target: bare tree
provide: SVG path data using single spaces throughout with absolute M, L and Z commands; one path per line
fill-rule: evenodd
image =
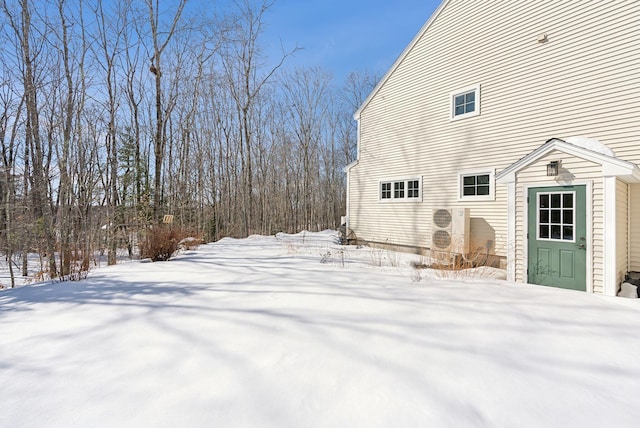
M 295 140 L 299 147 L 301 183 L 300 194 L 302 216 L 299 220 L 299 226 L 308 229 L 315 229 L 316 215 L 315 209 L 318 202 L 315 197 L 319 174 L 318 154 L 325 137 L 324 132 L 328 109 L 328 93 L 331 76 L 317 67 L 312 69 L 298 69 L 295 73 L 285 75 L 282 82 L 285 100 L 288 106 L 290 124 Z
M 81 249 L 83 269 L 88 268 L 94 249 L 106 250 L 108 263 L 115 263 L 117 247 L 126 245 L 133 256 L 135 237 L 169 209 L 177 225 L 203 234 L 208 238 L 334 227 L 344 209 L 344 166 L 355 157 L 356 128 L 352 116 L 377 80 L 366 73 L 353 73 L 339 90 L 330 75 L 319 67 L 286 72 L 285 63 L 296 48 L 269 59 L 262 49 L 261 37 L 272 0 L 238 0 L 217 21 L 201 10 L 186 8 L 186 0 L 105 1 L 101 0 L 42 0 L 36 9 L 34 0 L 0 0 L 0 64 L 0 157 L 0 248 L 10 260 L 12 254 L 23 253 L 23 274 L 27 273 L 26 252 L 36 250 L 44 256 L 51 276 L 70 274 L 76 251 Z
M 58 0 L 57 6 L 60 23 L 57 44 L 61 56 L 63 77 L 65 84 L 64 90 L 66 95 L 60 109 L 62 128 L 62 143 L 57 152 L 58 164 L 60 175 L 58 198 L 59 204 L 56 217 L 60 234 L 60 246 L 61 276 L 68 276 L 71 272 L 71 266 L 72 250 L 71 246 L 72 226 L 72 209 L 73 203 L 72 180 L 69 169 L 72 134 L 74 130 L 74 121 L 78 111 L 75 107 L 75 103 L 81 98 L 77 94 L 77 85 L 73 69 L 81 69 L 84 58 L 84 53 L 71 52 L 69 29 L 72 24 L 68 22 L 65 8 L 66 0 Z
M 15 173 L 16 161 L 16 143 L 18 126 L 20 122 L 20 116 L 24 102 L 24 96 L 20 97 L 19 102 L 14 99 L 11 79 L 6 76 L 2 76 L 2 90 L 0 94 L 0 140 L 2 177 L 0 197 L 1 205 L 0 209 L 1 235 L 3 239 L 6 259 L 9 269 L 11 288 L 15 287 L 15 276 L 12 261 L 16 243 L 16 231 L 14 225 L 16 198 L 16 181 L 17 177 Z
M 122 222 L 122 216 L 118 216 L 118 207 L 120 202 L 118 192 L 118 130 L 117 119 L 120 100 L 119 93 L 118 78 L 119 74 L 118 65 L 119 54 L 127 48 L 123 44 L 129 10 L 128 1 L 119 1 L 114 4 L 108 2 L 112 7 L 108 15 L 105 11 L 105 6 L 103 0 L 98 0 L 94 11 L 97 18 L 97 35 L 98 63 L 101 67 L 108 99 L 104 101 L 106 107 L 107 119 L 107 128 L 105 136 L 105 145 L 107 149 L 107 163 L 108 177 L 106 181 L 107 199 L 107 231 L 108 265 L 116 264 L 117 237 L 116 232 Z
M 159 0 L 145 0 L 149 14 L 149 23 L 151 32 L 152 46 L 150 72 L 154 75 L 155 83 L 155 124 L 154 147 L 154 160 L 155 164 L 154 175 L 154 193 L 153 216 L 155 220 L 159 219 L 162 202 L 162 170 L 166 141 L 165 126 L 166 128 L 166 106 L 163 102 L 162 77 L 163 73 L 163 65 L 162 56 L 169 43 L 177 30 L 183 10 L 186 4 L 186 0 L 179 0 L 174 14 L 168 29 L 165 31 L 161 31 L 160 26 L 161 24 L 160 19 Z
M 25 136 L 27 155 L 32 167 L 31 173 L 28 177 L 31 189 L 32 209 L 35 220 L 44 244 L 44 248 L 48 262 L 48 272 L 51 277 L 57 277 L 58 273 L 55 255 L 55 236 L 53 230 L 51 207 L 49 198 L 48 163 L 50 158 L 44 150 L 49 150 L 44 146 L 40 133 L 40 114 L 38 98 L 38 91 L 42 86 L 36 77 L 36 60 L 41 52 L 43 42 L 34 49 L 32 45 L 33 29 L 31 5 L 28 0 L 20 0 L 17 8 L 13 9 L 3 0 L 2 6 L 10 26 L 14 32 L 20 50 L 22 70 L 21 77 L 24 93 L 26 113 Z M 25 175 L 27 170 L 25 165 Z
M 253 120 L 254 110 L 262 90 L 276 72 L 284 63 L 287 57 L 297 50 L 296 48 L 289 52 L 284 52 L 275 66 L 267 68 L 264 72 L 264 57 L 260 49 L 259 38 L 263 31 L 263 24 L 264 15 L 273 3 L 268 1 L 262 1 L 256 6 L 245 0 L 240 6 L 239 14 L 236 18 L 235 24 L 227 34 L 226 42 L 221 52 L 221 61 L 229 91 L 234 102 L 235 118 L 240 144 L 241 191 L 242 203 L 243 234 L 247 235 L 253 231 L 254 198 L 253 179 L 253 158 L 255 130 Z

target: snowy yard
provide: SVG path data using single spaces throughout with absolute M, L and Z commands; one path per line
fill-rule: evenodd
M 149 263 L 135 262 L 92 271 L 86 281 L 37 285 L 0 291 L 0 428 L 53 427 L 463 427 L 627 427 L 640 426 L 640 301 L 504 282 L 478 275 L 470 279 L 436 279 L 425 270 L 420 281 L 408 263 L 410 256 L 333 244 L 334 234 L 326 233 L 223 240 L 180 255 L 169 262 Z

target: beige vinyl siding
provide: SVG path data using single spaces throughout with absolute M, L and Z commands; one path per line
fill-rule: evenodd
M 636 271 L 640 271 L 640 184 L 633 184 L 629 186 L 630 198 L 630 206 L 629 212 L 630 216 L 629 251 L 629 270 Z
M 628 227 L 628 191 L 629 185 L 617 179 L 616 184 L 616 208 L 617 212 L 616 221 L 616 253 L 617 257 L 616 264 L 616 285 L 618 285 L 624 280 L 624 276 L 628 269 L 628 247 L 629 243 L 628 238 L 629 234 Z
M 458 201 L 457 175 L 460 171 L 488 169 L 502 170 L 553 137 L 564 138 L 577 135 L 598 139 L 613 149 L 620 158 L 640 164 L 640 104 L 636 101 L 640 88 L 640 57 L 638 53 L 640 8 L 632 2 L 617 0 L 608 2 L 518 1 L 488 2 L 451 0 L 386 78 L 359 113 L 360 135 L 358 164 L 350 171 L 350 225 L 359 237 L 368 240 L 424 246 L 430 237 L 430 214 L 432 208 L 458 206 L 470 208 L 472 231 L 481 241 L 496 236 L 495 250 L 499 254 L 506 255 L 506 186 L 496 186 L 494 202 Z M 422 176 L 423 201 L 416 204 L 401 203 L 383 204 L 378 201 L 378 181 L 382 178 Z M 450 93 L 454 91 L 480 83 L 480 116 L 450 121 Z M 548 34 L 548 43 L 537 43 L 538 33 Z M 537 180 L 546 178 L 543 170 Z
M 552 151 L 535 162 L 518 172 L 518 183 L 516 187 L 516 234 L 514 246 L 516 253 L 516 281 L 526 282 L 527 228 L 527 187 L 539 187 L 565 185 L 570 183 L 564 180 L 562 175 L 556 180 L 546 176 L 546 166 L 550 161 L 562 159 L 562 171 L 572 177 L 571 182 L 580 185 L 590 181 L 592 193 L 586 195 L 587 204 L 591 204 L 591 209 L 593 216 L 593 222 L 586 227 L 591 229 L 591 251 L 593 262 L 593 284 L 595 292 L 601 293 L 603 288 L 603 230 L 602 226 L 603 208 L 603 192 L 602 169 L 601 165 L 575 157 L 571 157 L 558 151 Z

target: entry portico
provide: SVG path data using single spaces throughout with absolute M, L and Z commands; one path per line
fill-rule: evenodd
M 510 247 L 507 253 L 507 275 L 510 280 L 616 295 L 620 283 L 628 269 L 629 257 L 630 214 L 634 187 L 640 186 L 640 169 L 633 163 L 617 158 L 609 148 L 597 141 L 584 138 L 553 138 L 496 175 L 496 184 L 507 186 L 507 205 L 508 209 L 507 240 Z M 550 176 L 546 170 L 556 164 L 558 171 L 552 171 Z

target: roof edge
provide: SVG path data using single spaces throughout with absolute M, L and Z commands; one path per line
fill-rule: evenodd
M 343 168 L 343 172 L 348 173 L 350 172 L 348 171 L 359 163 L 359 160 L 357 159 L 348 164 L 344 167 Z
M 402 52 L 386 73 L 383 76 L 362 104 L 356 111 L 353 116 L 354 120 L 359 120 L 361 113 L 367 106 L 383 86 L 390 77 L 413 49 L 417 43 L 422 37 L 446 6 L 451 0 L 443 0 L 438 7 L 414 37 L 407 47 Z

